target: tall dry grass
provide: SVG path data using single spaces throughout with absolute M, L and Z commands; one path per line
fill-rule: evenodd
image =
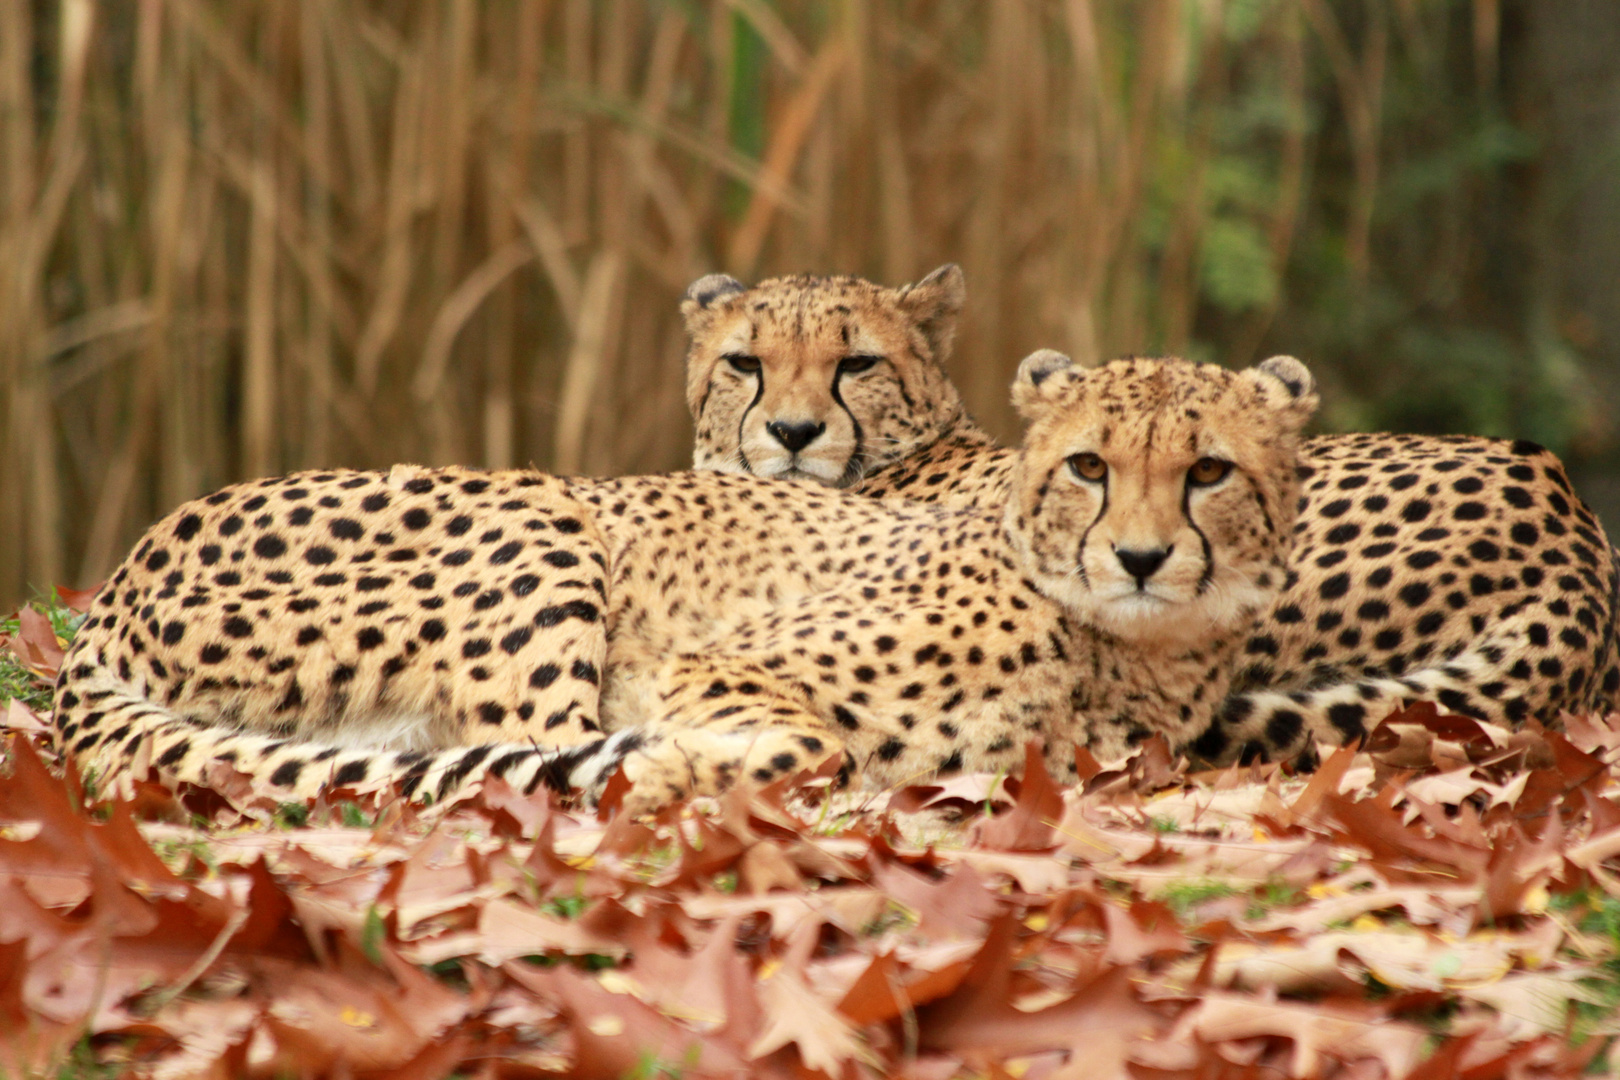
M 244 476 L 315 466 L 418 460 L 608 473 L 677 467 L 688 459 L 677 301 L 691 279 L 721 269 L 747 280 L 785 270 L 848 271 L 900 283 L 951 259 L 967 268 L 970 298 L 953 370 L 982 418 L 1010 435 L 1004 385 L 1021 354 L 1047 344 L 1092 361 L 1118 351 L 1191 348 L 1211 287 L 1210 236 L 1236 242 L 1239 301 L 1222 308 L 1216 352 L 1244 364 L 1263 346 L 1278 311 L 1315 151 L 1311 100 L 1343 110 L 1354 174 L 1341 228 L 1351 265 L 1365 275 L 1379 179 L 1381 89 L 1392 49 L 1443 37 L 1458 5 L 1249 0 L 835 0 L 593 0 L 244 2 L 240 0 L 0 3 L 0 348 L 4 425 L 0 504 L 0 597 L 9 605 L 30 584 L 95 582 L 155 515 L 178 501 Z M 1494 0 L 1471 0 L 1481 57 L 1494 57 Z M 1252 97 L 1270 111 L 1233 135 L 1233 110 Z M 1241 139 L 1247 188 L 1233 186 L 1232 139 Z M 1333 81 L 1312 99 L 1310 69 Z

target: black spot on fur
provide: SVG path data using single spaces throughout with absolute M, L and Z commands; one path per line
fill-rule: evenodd
M 254 553 L 260 557 L 268 559 L 277 558 L 284 554 L 287 549 L 286 543 L 279 537 L 272 534 L 266 534 L 259 537 L 254 543 L 253 548 Z

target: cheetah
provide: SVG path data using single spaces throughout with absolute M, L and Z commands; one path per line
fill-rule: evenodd
M 1088 372 L 1045 350 L 1020 365 L 1013 397 L 1029 428 L 999 506 L 971 509 L 871 499 L 826 488 L 709 471 L 605 480 L 447 468 L 306 472 L 237 485 L 180 507 L 154 525 L 100 592 L 61 669 L 53 731 L 61 753 L 102 778 L 148 762 L 170 777 L 206 785 L 228 766 L 297 798 L 385 778 L 410 798 L 443 803 L 487 775 L 521 787 L 593 792 L 622 763 L 641 809 L 744 781 L 764 783 L 839 754 L 847 779 L 883 786 L 955 770 L 1017 770 L 1029 739 L 1041 739 L 1053 774 L 1073 778 L 1076 745 L 1113 758 L 1155 732 L 1182 743 L 1209 725 L 1252 621 L 1282 584 L 1298 494 L 1297 435 L 1317 405 L 1313 379 L 1299 361 L 1278 357 L 1243 372 L 1170 360 L 1127 360 Z
M 1191 749 L 1214 762 L 1299 755 L 1313 736 L 1333 743 L 1356 738 L 1398 706 L 1420 700 L 1487 721 L 1556 723 L 1561 711 L 1612 710 L 1620 703 L 1620 652 L 1615 637 L 1620 558 L 1590 510 L 1576 496 L 1557 456 L 1532 443 L 1467 436 L 1321 435 L 1302 442 L 1296 538 L 1283 588 L 1245 643 L 1232 695 Z M 695 281 L 681 306 L 690 338 L 687 360 L 688 399 L 696 424 L 695 466 L 836 485 L 870 496 L 963 507 L 1000 505 L 1017 460 L 974 423 L 944 372 L 964 294 L 963 273 L 947 264 L 913 285 L 890 289 L 857 278 L 798 276 L 768 280 L 750 288 L 719 274 Z

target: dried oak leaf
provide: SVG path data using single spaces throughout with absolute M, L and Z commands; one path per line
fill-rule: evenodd
M 871 957 L 862 971 L 848 985 L 838 1003 L 838 1009 L 858 1027 L 893 1019 L 954 992 L 970 970 L 979 944 L 969 941 L 939 943 L 917 946 L 901 940 L 892 952 L 884 952 Z
M 533 839 L 539 836 L 556 811 L 556 796 L 550 789 L 543 787 L 531 794 L 524 794 L 499 777 L 485 778 L 472 807 L 488 818 L 496 835 L 518 838 Z
M 891 793 L 887 800 L 887 810 L 903 814 L 948 811 L 960 818 L 988 811 L 994 813 L 1011 806 L 1013 801 L 999 774 L 977 773 L 960 773 L 925 783 L 906 786 Z
M 0 717 L 0 729 L 27 736 L 50 735 L 52 728 L 34 712 L 17 699 L 10 699 Z
M 1564 866 L 1565 830 L 1559 817 L 1554 815 L 1545 818 L 1541 836 L 1532 842 L 1517 821 L 1511 820 L 1493 831 L 1475 924 L 1489 924 L 1508 916 L 1539 912 L 1539 904 L 1532 903 L 1533 898 L 1545 899 L 1545 887 Z
M 846 1063 L 866 1055 L 862 1042 L 848 1020 L 811 990 L 798 972 L 786 965 L 758 981 L 757 992 L 764 1011 L 765 1027 L 747 1048 L 750 1059 L 766 1058 L 791 1044 L 796 1046 L 800 1060 L 809 1069 L 832 1076 L 842 1076 Z
M 1189 1042 L 1195 1038 L 1207 1043 L 1228 1043 L 1260 1038 L 1289 1040 L 1293 1047 L 1283 1064 L 1288 1076 L 1303 1080 L 1324 1074 L 1328 1060 L 1349 1064 L 1368 1058 L 1382 1067 L 1382 1075 L 1391 1078 L 1406 1077 L 1421 1060 L 1428 1033 L 1421 1028 L 1384 1017 L 1370 1010 L 1356 1011 L 1323 1003 L 1302 1004 L 1280 1003 L 1212 990 L 1177 1020 L 1166 1041 Z
M 1545 732 L 1542 738 L 1552 760 L 1550 767 L 1534 768 L 1514 808 L 1520 816 L 1541 814 L 1557 801 L 1566 805 L 1579 804 L 1573 797 L 1579 791 L 1595 797 L 1601 796 L 1610 778 L 1608 764 L 1598 755 L 1584 752 L 1558 732 Z
M 1601 832 L 1596 832 L 1585 841 L 1568 849 L 1565 854 L 1568 861 L 1586 872 L 1600 888 L 1612 896 L 1620 897 L 1620 823 Z
M 1566 736 L 1577 749 L 1609 761 L 1612 767 L 1620 764 L 1620 711 L 1606 715 L 1598 714 L 1572 715 L 1565 718 L 1564 731 Z
M 1470 717 L 1441 712 L 1433 702 L 1421 701 L 1390 713 L 1369 732 L 1364 745 L 1367 752 L 1383 765 L 1400 769 L 1423 769 L 1439 763 L 1466 764 L 1470 756 L 1476 757 L 1507 745 L 1511 731 Z
M 1456 987 L 1459 996 L 1489 1006 L 1502 1018 L 1498 1028 L 1505 1038 L 1523 1040 L 1542 1035 L 1556 1035 L 1565 1032 L 1570 1024 L 1572 1002 L 1582 1002 L 1600 1005 L 1606 1003 L 1603 993 L 1588 983 L 1596 973 L 1587 967 L 1568 967 L 1551 970 L 1514 972 L 1498 980 Z
M 24 605 L 17 614 L 19 625 L 17 633 L 4 637 L 4 642 L 32 672 L 46 680 L 55 680 L 65 651 L 63 643 L 58 639 L 49 618 L 31 606 Z
M 581 956 L 593 954 L 621 957 L 626 952 L 624 943 L 592 933 L 581 921 L 545 914 L 506 898 L 497 898 L 481 905 L 476 930 L 452 932 L 402 945 L 402 951 L 416 962 L 430 964 L 457 957 L 472 956 L 487 964 L 497 965 L 519 957 L 550 952 Z
M 1386 799 L 1356 799 L 1334 794 L 1323 797 L 1323 814 L 1331 821 L 1334 834 L 1340 839 L 1368 852 L 1371 864 L 1393 883 L 1477 881 L 1489 859 L 1489 849 L 1467 846 L 1454 839 L 1432 835 L 1425 823 L 1409 823 L 1388 803 L 1394 792 L 1386 788 Z
M 264 1032 L 274 1041 L 260 1067 L 300 1072 L 329 1069 L 338 1063 L 359 1072 L 405 1066 L 467 1016 L 471 1002 L 394 955 L 385 943 L 378 946 L 384 966 L 381 970 L 348 945 L 340 942 L 334 966 L 325 969 L 285 964 L 266 957 L 255 965 L 251 994 L 265 1003 Z
M 1021 776 L 1003 781 L 1008 790 L 1016 789 L 1013 808 L 1004 814 L 977 822 L 969 837 L 976 846 L 1002 850 L 1048 850 L 1055 845 L 1055 827 L 1065 814 L 1063 796 L 1046 769 L 1040 740 L 1032 740 L 1026 746 L 1024 770 Z
M 760 1009 L 751 991 L 754 976 L 750 960 L 736 948 L 742 916 L 734 913 L 707 932 L 707 938 L 694 952 L 672 947 L 654 927 L 654 919 L 643 919 L 631 926 L 624 938 L 632 959 L 614 972 L 619 986 L 671 1017 L 704 1031 L 737 1032 L 732 1041 L 740 1043 L 760 1026 Z M 606 986 L 609 972 L 601 976 Z
M 707 1076 L 717 1074 L 750 1075 L 750 1064 L 745 1044 L 701 1033 L 668 1016 L 629 993 L 609 991 L 596 979 L 566 967 L 543 969 L 520 963 L 508 963 L 501 968 L 513 981 L 531 991 L 556 1010 L 566 1025 L 574 1056 L 568 1075 L 587 1080 L 615 1080 L 645 1068 L 648 1061 L 673 1064 L 685 1075 Z
M 988 921 L 1001 907 L 995 894 L 971 865 L 963 865 L 952 872 L 935 879 L 899 864 L 890 863 L 878 867 L 873 874 L 873 884 L 891 900 L 910 912 L 917 920 L 916 933 L 924 938 L 945 939 L 968 937 L 983 939 Z
M 1014 931 L 1016 924 L 1010 917 L 997 918 L 966 975 L 953 993 L 917 1010 L 918 1044 L 921 1048 L 1000 1058 L 1058 1049 L 1069 1051 L 1072 1059 L 1085 1061 L 1093 1076 L 1123 1075 L 1127 1050 L 1133 1041 L 1160 1033 L 1165 1025 L 1160 1015 L 1139 1000 L 1131 984 L 1132 968 L 1112 967 L 1057 1004 L 1027 1012 L 1019 1009 L 1013 1002 Z
M 99 584 L 86 589 L 74 589 L 59 585 L 55 587 L 55 593 L 65 607 L 73 612 L 82 614 L 88 612 L 96 594 L 100 591 L 101 585 Z
M 1336 931 L 1306 935 L 1296 944 L 1227 942 L 1219 949 L 1213 980 L 1216 986 L 1255 989 L 1271 988 L 1284 993 L 1353 993 L 1364 987 L 1366 974 L 1388 987 L 1405 991 L 1454 991 L 1489 986 L 1507 978 L 1519 966 L 1537 966 L 1553 955 L 1563 936 L 1555 925 L 1544 920 L 1526 933 L 1479 932 L 1459 939 L 1407 929 L 1383 929 Z
M 1104 957 L 1107 962 L 1122 965 L 1133 965 L 1148 957 L 1186 954 L 1192 948 L 1174 914 L 1167 906 L 1157 901 L 1135 900 L 1125 907 L 1107 900 L 1098 902 L 1108 934 Z

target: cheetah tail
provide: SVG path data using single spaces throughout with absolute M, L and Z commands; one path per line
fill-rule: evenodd
M 1435 703 L 1442 711 L 1467 715 L 1508 727 L 1517 721 L 1505 712 L 1517 712 L 1525 703 L 1478 696 L 1481 685 L 1496 666 L 1489 657 L 1473 651 L 1461 655 L 1440 666 L 1420 668 L 1398 677 L 1366 677 L 1315 689 L 1288 691 L 1263 689 L 1234 694 L 1224 702 L 1208 729 L 1186 749 L 1199 762 L 1220 766 L 1237 761 L 1299 759 L 1310 752 L 1314 740 L 1336 745 L 1352 742 L 1366 735 L 1391 713 L 1421 700 Z
M 60 679 L 53 737 L 59 752 L 106 789 L 147 761 L 161 779 L 210 786 L 225 781 L 228 770 L 245 774 L 274 796 L 301 801 L 341 787 L 385 788 L 394 784 L 403 796 L 415 802 L 438 804 L 455 800 L 487 776 L 499 777 L 526 794 L 543 787 L 594 799 L 625 758 L 642 745 L 645 736 L 633 728 L 574 747 L 554 748 L 491 744 L 423 752 L 398 752 L 366 747 L 355 748 L 255 734 L 185 718 L 146 698 L 107 669 L 80 663 Z

